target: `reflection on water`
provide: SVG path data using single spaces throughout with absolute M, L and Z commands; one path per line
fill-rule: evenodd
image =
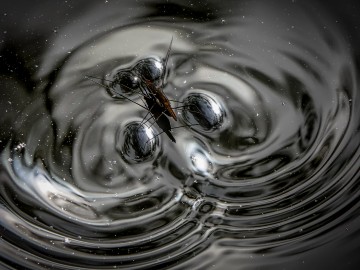
M 48 26 L 25 23 L 20 27 L 32 27 L 47 36 L 38 47 L 24 39 L 15 46 L 16 28 L 12 32 L 13 39 L 5 39 L 1 48 L 2 114 L 1 118 L 0 259 L 4 269 L 165 269 L 239 269 L 239 265 L 247 269 L 267 268 L 314 269 L 339 265 L 336 269 L 355 269 L 358 233 L 359 189 L 359 107 L 357 54 L 349 34 L 335 13 L 322 6 L 301 4 L 296 1 L 233 1 L 220 6 L 214 1 L 198 6 L 150 2 L 106 3 L 87 4 L 87 9 L 73 5 L 75 19 L 54 18 Z M 154 74 L 158 77 L 165 76 L 165 92 L 178 118 L 165 117 L 171 126 L 171 133 L 166 134 L 156 120 L 149 118 L 147 101 L 137 92 L 144 90 L 138 78 L 145 79 Z M 338 243 L 344 245 L 339 255 L 324 261 L 321 256 L 334 253 L 330 248 Z M 172 37 L 173 44 L 166 72 L 161 65 Z M 42 24 L 53 14 L 49 11 L 39 19 Z M 59 3 L 58 9 L 65 10 L 71 4 Z M 88 75 L 99 78 L 100 84 L 88 79 Z M 49 26 L 57 20 L 62 23 L 55 28 Z M 36 10 L 48 10 L 46 5 Z

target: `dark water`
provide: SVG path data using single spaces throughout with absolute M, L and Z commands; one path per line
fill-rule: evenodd
M 356 1 L 329 2 L 301 1 L 220 1 L 189 2 L 173 1 L 40 1 L 4 4 L 1 8 L 0 78 L 1 82 L 0 129 L 0 269 L 344 269 L 358 269 L 360 246 L 360 172 L 359 20 L 360 8 Z M 84 76 L 89 75 L 100 78 L 99 82 L 109 85 L 119 71 L 128 70 L 147 57 L 162 62 L 172 37 L 173 43 L 167 68 L 164 91 L 176 110 L 178 121 L 169 118 L 175 143 L 155 124 L 139 124 L 148 112 L 127 98 L 144 105 L 139 95 L 113 84 L 113 89 L 128 97 L 116 96 Z

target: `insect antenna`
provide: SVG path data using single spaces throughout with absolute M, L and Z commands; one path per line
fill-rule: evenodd
M 163 89 L 164 87 L 164 80 L 166 72 L 167 63 L 170 55 L 173 39 L 173 36 L 171 39 L 171 40 L 167 53 L 164 60 L 164 66 L 165 68 L 161 78 L 162 84 Z

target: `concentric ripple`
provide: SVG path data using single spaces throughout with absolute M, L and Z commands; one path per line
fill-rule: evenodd
M 339 237 L 333 230 L 354 217 L 359 208 L 359 167 L 360 145 L 358 77 L 353 57 L 340 29 L 324 17 L 322 22 L 332 26 L 332 31 L 326 31 L 300 7 L 293 7 L 297 18 L 283 18 L 279 10 L 268 6 L 245 16 L 238 10 L 219 21 L 214 19 L 201 23 L 182 22 L 181 27 L 161 20 L 150 23 L 142 21 L 123 27 L 114 27 L 81 44 L 52 73 L 39 75 L 37 94 L 15 119 L 10 138 L 1 139 L 6 143 L 1 154 L 0 225 L 0 245 L 2 264 L 10 269 L 186 269 L 210 269 L 228 259 L 231 264 L 244 262 L 250 256 L 266 253 L 270 260 L 260 260 L 252 267 L 267 265 L 270 261 L 313 249 Z M 164 91 L 179 117 L 177 121 L 168 117 L 172 133 L 165 133 L 155 119 L 151 119 L 141 93 L 140 80 L 154 75 L 153 80 L 158 80 L 166 74 Z M 173 44 L 167 71 L 162 64 L 172 36 Z M 57 54 L 50 49 L 43 63 L 44 67 L 51 65 L 50 56 Z M 281 18 L 276 24 L 271 18 Z M 266 24 L 254 19 L 260 17 Z

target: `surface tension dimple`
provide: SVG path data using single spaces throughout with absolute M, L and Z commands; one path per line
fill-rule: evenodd
M 144 162 L 153 156 L 155 150 L 158 143 L 158 138 L 155 134 L 153 129 L 145 124 L 141 124 L 137 122 L 133 122 L 125 126 L 123 133 L 122 131 L 118 136 L 120 150 L 126 160 L 132 163 Z
M 197 94 L 193 93 L 189 95 L 184 99 L 184 104 L 188 109 L 183 111 L 183 116 L 186 121 L 191 124 L 195 124 L 200 126 L 204 130 L 213 130 L 218 128 L 222 125 L 224 121 L 225 111 L 222 107 L 216 100 L 209 96 L 205 94 L 199 93 Z

